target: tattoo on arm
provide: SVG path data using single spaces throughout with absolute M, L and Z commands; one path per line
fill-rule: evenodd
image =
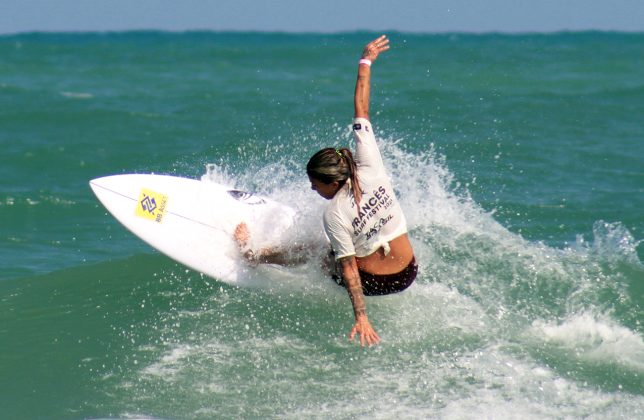
M 361 315 L 366 315 L 366 305 L 361 282 L 356 263 L 355 262 L 355 257 L 351 256 L 346 258 L 341 258 L 343 278 L 350 298 L 353 306 L 354 314 L 356 318 Z

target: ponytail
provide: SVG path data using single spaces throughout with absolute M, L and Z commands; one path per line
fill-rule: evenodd
M 338 150 L 345 160 L 349 168 L 349 178 L 351 181 L 351 187 L 354 198 L 356 205 L 360 204 L 362 193 L 358 178 L 357 169 L 357 165 L 354 159 L 351 151 L 347 148 L 343 148 Z

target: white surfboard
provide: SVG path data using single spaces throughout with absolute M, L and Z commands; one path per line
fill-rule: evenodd
M 250 267 L 244 260 L 233 237 L 235 227 L 241 222 L 247 223 L 251 234 L 253 248 L 283 244 L 289 228 L 293 226 L 295 218 L 295 210 L 265 197 L 233 189 L 214 182 L 162 175 L 126 174 L 103 177 L 91 180 L 90 186 L 100 201 L 115 218 L 133 233 L 153 247 L 173 259 L 197 271 L 232 284 L 239 284 L 248 278 Z

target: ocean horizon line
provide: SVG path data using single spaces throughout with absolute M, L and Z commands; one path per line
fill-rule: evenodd
M 385 34 L 389 35 L 398 34 L 410 36 L 505 36 L 509 37 L 532 36 L 586 35 L 639 35 L 644 34 L 644 29 L 639 31 L 598 29 L 571 29 L 549 30 L 540 31 L 536 30 L 515 31 L 495 30 L 486 31 L 464 30 L 412 31 L 393 30 L 370 30 L 364 29 L 329 31 L 250 30 L 236 29 L 166 29 L 144 28 L 134 28 L 132 29 L 80 30 L 71 29 L 67 30 L 30 30 L 10 32 L 0 32 L 0 38 L 8 38 L 26 36 L 59 35 L 109 35 L 146 34 L 191 35 L 197 34 L 266 35 L 301 36 L 335 36 L 369 34 Z

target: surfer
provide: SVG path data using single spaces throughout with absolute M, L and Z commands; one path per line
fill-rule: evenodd
M 330 202 L 323 215 L 324 229 L 330 241 L 335 260 L 339 262 L 341 277 L 339 283 L 346 288 L 353 306 L 355 322 L 348 339 L 353 340 L 358 335 L 362 346 L 378 344 L 380 339 L 367 318 L 365 296 L 384 295 L 403 291 L 414 282 L 418 269 L 407 233 L 406 220 L 384 167 L 369 118 L 370 76 L 371 66 L 381 53 L 389 49 L 389 40 L 383 35 L 366 45 L 358 65 L 358 73 L 354 97 L 355 113 L 353 123 L 353 131 L 356 142 L 355 157 L 348 148 L 326 148 L 319 151 L 310 158 L 306 170 L 313 190 Z M 244 257 L 257 262 L 273 262 L 273 257 L 280 255 L 260 250 L 259 256 L 247 250 Z M 243 249 L 249 238 L 247 226 L 243 223 L 237 226 L 235 237 Z
M 355 316 L 355 323 L 349 335 L 351 341 L 358 333 L 361 345 L 378 343 L 380 339 L 368 320 L 364 296 L 383 295 L 399 292 L 410 286 L 416 278 L 418 268 L 415 261 L 413 249 L 407 234 L 406 220 L 386 173 L 369 118 L 370 78 L 371 66 L 381 53 L 389 49 L 389 40 L 383 35 L 366 45 L 359 61 L 354 100 L 355 113 L 353 123 L 353 131 L 356 142 L 355 157 L 348 148 L 324 148 L 311 157 L 307 165 L 307 172 L 312 188 L 321 196 L 330 201 L 323 215 L 324 228 L 329 239 L 336 259 L 340 264 L 343 284 L 349 293 Z

